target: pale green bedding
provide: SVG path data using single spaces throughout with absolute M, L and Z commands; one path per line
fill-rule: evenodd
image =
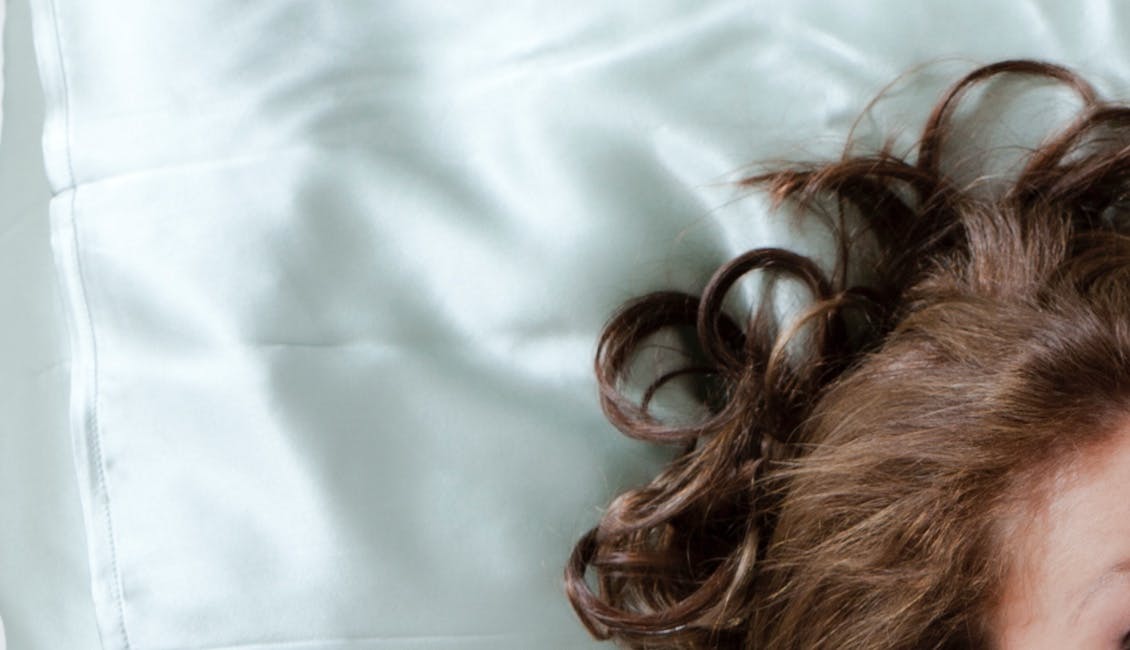
M 699 289 L 717 265 L 752 246 L 781 245 L 820 254 L 819 232 L 794 230 L 729 184 L 751 160 L 835 156 L 859 111 L 887 83 L 919 62 L 956 56 L 913 77 L 859 131 L 863 143 L 878 144 L 889 129 L 913 135 L 940 88 L 977 62 L 1027 55 L 1074 65 L 1116 94 L 1130 76 L 1122 3 L 1014 0 L 935 3 L 711 0 L 386 2 L 31 0 L 42 99 L 25 83 L 10 82 L 8 123 L 32 124 L 37 101 L 47 106 L 43 148 L 51 198 L 49 249 L 45 194 L 37 153 L 5 133 L 1 184 L 27 193 L 27 205 L 2 204 L 3 301 L 24 316 L 3 318 L 3 406 L 0 410 L 0 613 L 17 648 L 130 650 L 560 649 L 597 647 L 572 616 L 559 582 L 570 547 L 617 491 L 652 476 L 667 454 L 617 435 L 599 413 L 591 367 L 599 326 L 618 303 L 655 288 Z M 24 25 L 16 2 L 9 27 Z

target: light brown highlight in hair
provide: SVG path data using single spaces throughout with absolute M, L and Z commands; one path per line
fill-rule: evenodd
M 1089 84 L 1065 67 L 1018 59 L 978 68 L 949 88 L 928 117 L 913 164 L 885 149 L 824 164 L 789 166 L 742 180 L 798 211 L 831 205 L 840 256 L 830 279 L 813 260 L 780 248 L 755 249 L 722 266 L 698 297 L 671 291 L 648 294 L 621 306 L 602 331 L 595 362 L 602 407 L 612 423 L 627 436 L 682 446 L 682 453 L 649 484 L 616 497 L 599 523 L 578 542 L 565 570 L 566 592 L 579 617 L 595 637 L 642 649 L 936 649 L 989 647 L 992 610 L 1013 560 L 1004 549 L 1019 509 L 1049 470 L 1104 438 L 1130 414 L 1130 237 L 1123 222 L 1130 169 L 1130 107 L 1103 102 Z M 943 169 L 942 149 L 955 108 L 969 89 L 1005 74 L 1037 76 L 1068 85 L 1084 103 L 1078 118 L 1033 151 L 1005 191 L 987 196 L 956 186 Z M 723 298 L 739 279 L 758 268 L 798 279 L 816 299 L 795 321 L 779 329 L 764 302 L 748 323 L 741 323 L 723 310 Z M 629 363 L 647 338 L 664 328 L 694 328 L 703 364 L 655 378 L 638 404 L 627 397 Z M 651 416 L 647 407 L 659 386 L 688 372 L 701 375 L 708 416 L 693 424 L 670 424 Z M 878 246 L 873 285 L 848 287 L 848 215 L 858 215 Z M 806 354 L 788 354 L 788 342 L 803 333 Z M 585 579 L 593 571 L 596 590 Z

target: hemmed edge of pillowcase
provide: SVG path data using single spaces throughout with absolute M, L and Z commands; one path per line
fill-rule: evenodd
M 46 104 L 42 140 L 45 167 L 53 194 L 50 204 L 50 235 L 57 279 L 63 300 L 71 351 L 69 426 L 86 536 L 91 583 L 90 587 L 102 650 L 131 650 L 124 612 L 123 586 L 117 562 L 110 498 L 102 452 L 102 440 L 98 420 L 98 378 L 97 345 L 82 269 L 81 248 L 78 224 L 78 189 L 71 160 L 71 140 L 69 92 L 62 35 L 54 0 L 30 0 L 36 58 Z

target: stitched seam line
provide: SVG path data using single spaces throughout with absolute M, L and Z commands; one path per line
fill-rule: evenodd
M 51 0 L 51 16 L 59 65 L 64 117 L 64 132 L 65 140 L 64 153 L 72 194 L 69 207 L 76 268 L 86 322 L 90 338 L 91 385 L 89 389 L 90 411 L 88 423 L 97 473 L 98 484 L 106 503 L 104 516 L 109 550 L 113 597 L 117 606 L 119 629 L 125 649 L 130 650 L 131 646 L 125 623 L 122 580 L 117 561 L 113 522 L 111 512 L 111 500 L 105 473 L 99 422 L 99 394 L 97 340 L 86 286 L 78 234 L 78 222 L 76 216 L 76 209 L 78 188 L 72 160 L 72 134 L 67 69 L 62 49 L 62 42 L 56 0 Z

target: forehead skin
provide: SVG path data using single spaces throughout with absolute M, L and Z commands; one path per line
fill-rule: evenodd
M 1130 630 L 1130 423 L 1124 424 L 1112 437 L 1087 450 L 1057 477 L 1044 504 L 1020 531 L 1010 552 L 1015 554 L 1015 569 L 1007 579 L 993 625 L 997 648 L 1004 650 L 1045 650 L 1071 648 L 1081 650 L 1121 650 Z

